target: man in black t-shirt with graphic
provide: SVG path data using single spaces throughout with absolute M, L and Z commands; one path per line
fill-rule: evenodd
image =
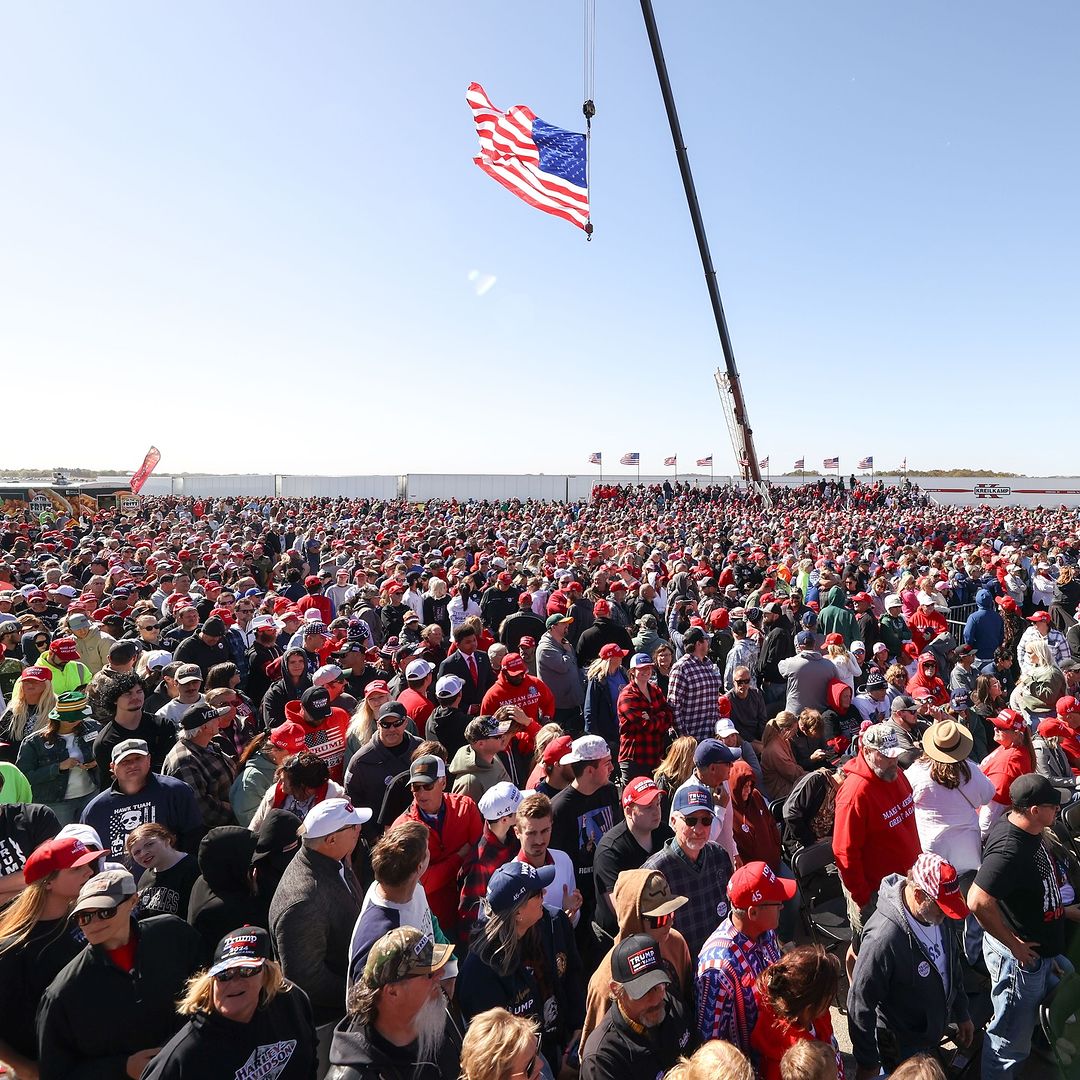
M 1010 785 L 1011 811 L 992 826 L 985 844 L 983 861 L 968 895 L 969 906 L 984 930 L 983 955 L 991 978 L 993 1011 L 983 1050 L 982 1080 L 1002 1080 L 1017 1075 L 1029 1053 L 1039 1005 L 1058 981 L 1060 973 L 1073 970 L 1065 956 L 1065 914 L 1052 859 L 1042 840 L 1043 831 L 1053 823 L 1060 801 L 1060 793 L 1045 777 L 1032 773 L 1020 777 Z
M 610 781 L 612 766 L 610 749 L 605 739 L 595 735 L 585 735 L 573 741 L 569 754 L 560 759 L 560 764 L 571 765 L 575 779 L 552 799 L 553 826 L 550 847 L 569 853 L 574 867 L 576 881 L 583 898 L 581 917 L 576 929 L 577 942 L 585 970 L 591 973 L 599 956 L 599 941 L 592 927 L 597 896 L 593 882 L 593 860 L 602 836 L 617 822 L 619 801 L 615 787 Z

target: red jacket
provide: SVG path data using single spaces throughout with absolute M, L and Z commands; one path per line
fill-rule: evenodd
M 458 882 L 459 872 L 473 861 L 484 826 L 476 803 L 468 796 L 445 793 L 442 823 L 438 831 L 428 826 L 429 867 L 421 879 L 431 910 L 436 917 L 448 939 L 456 941 L 460 894 Z M 419 821 L 427 826 L 414 801 L 406 811 L 393 824 L 409 821 Z M 471 848 L 463 860 L 458 851 L 466 844 Z
M 915 820 L 911 785 L 901 770 L 894 782 L 883 781 L 874 774 L 861 754 L 844 765 L 845 778 L 836 796 L 833 850 L 842 881 L 860 907 L 867 904 L 885 876 L 893 873 L 906 874 L 920 853 L 921 847 Z
M 501 671 L 495 682 L 485 695 L 481 705 L 481 715 L 488 716 L 493 715 L 501 705 L 508 704 L 521 708 L 531 722 L 525 730 L 517 730 L 512 734 L 510 742 L 514 752 L 523 757 L 531 757 L 535 749 L 535 736 L 541 725 L 541 719 L 554 717 L 555 701 L 552 692 L 541 679 L 526 674 L 523 682 L 516 686 L 510 685 Z
M 414 722 L 418 735 L 423 739 L 427 720 L 434 711 L 435 707 L 425 696 L 408 687 L 398 697 L 399 703 L 403 705 L 409 718 Z
M 521 708 L 531 721 L 539 722 L 541 717 L 553 718 L 555 710 L 555 701 L 552 692 L 541 679 L 526 674 L 522 683 L 516 686 L 510 684 L 501 671 L 498 678 L 484 696 L 481 707 L 481 715 L 492 716 L 500 706 L 508 704 Z
M 980 767 L 993 784 L 996 792 L 993 802 L 1007 806 L 1011 805 L 1009 790 L 1012 782 L 1021 776 L 1034 771 L 1028 750 L 1025 745 L 1013 746 L 998 745 L 993 751 L 982 760 Z
M 816 1039 L 830 1046 L 835 1052 L 838 1080 L 844 1080 L 845 1075 L 842 1058 L 833 1039 L 833 1032 L 830 1013 L 827 1011 L 813 1021 L 813 1033 L 799 1026 L 786 1024 L 777 1017 L 766 998 L 758 995 L 758 1017 L 751 1035 L 751 1048 L 757 1052 L 759 1064 L 758 1075 L 763 1080 L 781 1080 L 780 1061 L 786 1051 L 801 1040 Z
M 295 607 L 301 614 L 311 608 L 317 609 L 322 617 L 322 622 L 327 626 L 333 619 L 333 605 L 329 598 L 320 594 L 309 594 L 296 602 Z
M 343 783 L 345 762 L 346 736 L 350 718 L 346 710 L 332 706 L 330 716 L 315 728 L 309 725 L 304 718 L 303 708 L 299 700 L 286 702 L 285 711 L 286 719 L 299 723 L 304 729 L 304 749 L 313 753 L 326 762 L 332 779 L 339 785 Z

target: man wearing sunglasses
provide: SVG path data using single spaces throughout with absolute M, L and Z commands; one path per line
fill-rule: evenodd
M 460 896 L 458 884 L 459 870 L 473 858 L 483 832 L 483 822 L 476 804 L 468 795 L 447 793 L 447 770 L 445 761 L 440 757 L 429 754 L 418 757 L 410 764 L 408 781 L 413 797 L 412 805 L 392 824 L 397 825 L 407 821 L 420 821 L 427 827 L 429 839 L 429 865 L 421 880 L 432 911 L 449 940 L 454 941 L 458 932 L 458 911 Z
M 675 913 L 674 926 L 686 939 L 692 958 L 697 956 L 709 935 L 728 913 L 727 886 L 733 871 L 732 861 L 728 853 L 718 844 L 709 840 L 714 818 L 714 804 L 712 792 L 700 783 L 680 787 L 673 798 L 670 819 L 675 836 L 644 862 L 643 868 L 661 872 L 674 893 L 688 897 L 690 901 Z
M 991 981 L 992 1016 L 983 1048 L 982 1076 L 989 1080 L 1018 1075 L 1029 1054 L 1039 1006 L 1063 975 L 1074 970 L 1064 954 L 1067 912 L 1060 891 L 1054 861 L 1041 836 L 1053 824 L 1061 802 L 1061 793 L 1046 777 L 1031 772 L 1014 780 L 1009 789 L 1011 808 L 991 828 L 985 840 L 982 863 L 966 898 L 974 915 L 984 930 L 982 950 Z
M 399 702 L 387 701 L 379 709 L 374 732 L 368 742 L 359 748 L 349 762 L 345 777 L 345 790 L 355 805 L 370 806 L 376 811 L 374 817 L 362 828 L 363 839 L 369 847 L 375 843 L 383 831 L 378 811 L 394 777 L 408 771 L 411 757 L 421 743 L 420 738 L 407 730 L 408 719 L 403 706 Z
M 680 1056 L 692 1054 L 697 1042 L 679 997 L 669 992 L 672 981 L 655 940 L 647 934 L 634 934 L 623 939 L 612 949 L 610 991 L 612 1003 L 604 1018 L 590 1036 L 581 1055 L 580 1080 L 625 1080 L 629 1077 L 660 1076 L 673 1066 Z
M 203 946 L 199 935 L 184 921 L 168 915 L 136 922 L 132 914 L 137 898 L 135 879 L 125 870 L 109 870 L 90 878 L 82 888 L 70 917 L 86 937 L 87 946 L 50 984 L 39 1007 L 37 1025 L 41 1056 L 38 1069 L 41 1080 L 54 1080 L 84 1074 L 138 1077 L 161 1046 L 181 1027 L 182 1019 L 174 1008 L 190 977 L 202 966 Z
M 697 971 L 698 1033 L 703 1041 L 722 1039 L 731 1043 L 749 1056 L 751 1035 L 757 1020 L 758 1006 L 754 988 L 758 976 L 781 957 L 780 941 L 776 931 L 782 906 L 794 897 L 797 886 L 796 881 L 779 878 L 763 860 L 746 864 L 732 875 L 726 889 L 724 917 L 701 949 Z
M 960 935 L 944 925 L 950 919 L 954 929 L 969 914 L 955 868 L 935 853 L 922 853 L 906 876 L 894 873 L 882 881 L 877 909 L 866 923 L 848 997 L 849 1025 L 859 1080 L 877 1076 L 883 1063 L 889 1073 L 902 1061 L 918 1053 L 935 1053 L 950 1021 L 958 1024 L 960 1046 L 970 1045 L 973 1034 L 960 956 Z
M 335 1030 L 329 1060 L 338 1067 L 334 1074 L 346 1077 L 407 1077 L 411 1080 L 451 1080 L 460 1074 L 460 1040 L 447 1012 L 445 999 L 440 985 L 440 974 L 452 955 L 452 944 L 440 944 L 416 928 L 405 926 L 389 931 L 372 946 L 361 976 L 350 988 L 348 1019 Z

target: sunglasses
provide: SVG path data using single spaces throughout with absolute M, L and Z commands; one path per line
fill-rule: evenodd
M 223 983 L 230 982 L 238 978 L 246 980 L 261 975 L 263 969 L 263 965 L 262 963 L 257 967 L 240 967 L 227 969 L 214 976 L 215 980 Z
M 80 927 L 85 927 L 95 920 L 106 921 L 113 919 L 119 910 L 119 906 L 114 907 L 81 912 L 75 916 L 75 920 Z
M 434 782 L 415 782 L 410 784 L 410 788 L 414 791 L 420 790 L 427 791 L 433 790 L 434 786 Z
M 684 816 L 683 820 L 686 825 L 691 828 L 697 828 L 708 827 L 712 825 L 713 819 L 712 815 L 700 815 L 688 817 Z
M 378 726 L 383 729 L 394 729 L 402 727 L 406 722 L 405 718 L 394 721 L 378 721 Z
M 747 678 L 748 679 L 737 679 L 733 680 L 735 685 L 748 685 L 751 680 Z
M 643 916 L 644 922 L 647 927 L 653 928 L 657 928 L 669 925 L 673 922 L 674 917 L 674 913 L 666 913 L 668 914 L 653 916 Z
M 40 649 L 46 647 L 50 644 L 49 643 L 48 639 L 43 638 L 41 639 L 34 639 L 34 646 Z

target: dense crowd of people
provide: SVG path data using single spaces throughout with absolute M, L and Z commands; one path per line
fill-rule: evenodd
M 1065 977 L 1080 912 L 1080 846 L 1062 812 L 1080 800 L 1080 521 L 1067 508 L 940 507 L 912 486 L 850 480 L 771 488 L 606 485 L 586 503 L 152 498 L 78 519 L 48 513 L 0 518 L 0 1064 L 20 1080 L 143 1077 L 528 1080 L 730 1076 L 736 1080 L 845 1080 L 831 1010 L 845 1008 L 857 1080 L 888 1073 L 925 1080 L 977 1060 L 984 1080 L 1016 1076 L 1040 1041 L 1037 1010 Z M 820 935 L 814 913 L 831 888 L 845 925 Z

